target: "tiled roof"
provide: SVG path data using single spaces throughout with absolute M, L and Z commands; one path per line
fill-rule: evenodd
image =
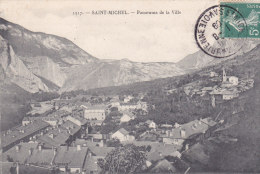
M 87 140 L 80 139 L 76 139 L 75 144 L 76 145 L 80 145 L 84 147 L 88 147 L 91 152 L 95 155 L 98 156 L 102 156 L 104 157 L 115 148 L 113 147 L 100 147 L 96 145 L 100 143 L 96 142 L 94 142 Z
M 163 172 L 164 173 L 166 172 L 169 173 L 167 172 L 171 173 L 176 172 L 176 168 L 167 160 L 165 159 L 161 159 L 163 160 L 158 161 L 155 165 L 151 167 L 149 171 L 153 173 L 159 173 Z
M 38 145 L 38 143 L 21 143 L 17 145 L 19 148 L 18 152 L 16 149 L 17 147 L 15 146 L 11 148 L 7 151 L 3 153 L 3 160 L 7 160 L 8 156 L 12 159 L 14 160 L 14 162 L 26 163 L 26 162 L 30 155 L 29 152 L 30 149 L 36 149 Z
M 104 157 L 115 148 L 113 147 L 103 147 L 93 146 L 87 145 L 87 146 L 91 152 L 95 154 L 97 156 L 103 156 Z
M 54 159 L 54 163 L 59 166 L 65 166 L 67 163 L 68 167 L 83 167 L 85 158 L 87 154 L 88 148 L 86 147 L 81 147 L 81 150 L 77 150 L 77 147 L 72 147 L 62 146 L 57 150 L 57 154 Z
M 1 143 L 2 147 L 8 146 L 8 145 L 20 140 L 21 140 L 26 137 L 32 134 L 33 134 L 38 131 L 48 127 L 49 125 L 49 124 L 41 120 L 38 120 L 25 126 L 22 126 L 14 128 L 11 130 L 3 134 L 1 134 L 1 138 L 2 142 Z
M 128 115 L 130 118 L 134 118 L 136 116 L 131 112 L 125 111 L 122 112 L 124 117 L 124 115 Z
M 120 128 L 118 131 L 124 135 L 128 135 L 130 133 L 128 131 L 123 128 Z
M 66 144 L 66 142 L 69 138 L 70 136 L 75 134 L 76 133 L 80 130 L 80 126 L 79 126 L 75 124 L 70 121 L 66 121 L 64 124 L 57 128 L 52 128 L 45 134 L 38 139 L 38 141 L 43 143 L 47 145 L 48 146 L 55 146 L 55 147 Z
M 192 121 L 188 123 L 184 124 L 179 127 L 172 130 L 170 134 L 170 138 L 181 138 L 185 139 L 191 136 L 192 135 L 199 133 L 202 133 L 206 131 L 209 127 L 209 125 L 205 124 L 203 121 L 195 120 L 193 121 Z M 181 130 L 185 131 L 185 133 L 184 137 L 182 137 L 180 131 L 181 133 Z
M 38 165 L 42 166 L 49 165 L 51 164 L 52 160 L 54 157 L 54 150 L 50 149 L 43 149 L 41 150 L 37 149 L 33 149 L 32 151 L 32 155 L 28 157 L 27 163 L 34 164 L 34 165 Z
M 149 124 L 153 123 L 153 121 L 152 120 L 148 120 L 144 123 Z
M 106 105 L 94 105 L 87 107 L 87 110 L 105 110 L 106 109 Z
M 86 173 L 97 172 L 101 171 L 101 168 L 98 166 L 97 161 L 98 163 L 98 159 L 104 159 L 104 157 L 100 156 L 90 156 L 92 157 L 87 157 L 86 160 L 84 167 L 84 168 L 86 171 Z
M 164 157 L 169 155 L 177 150 L 181 148 L 181 146 L 174 145 L 170 144 L 166 144 L 157 142 L 143 141 L 134 141 L 133 144 L 137 146 L 146 146 L 150 145 L 151 147 L 151 151 L 146 153 L 148 162 L 149 161 L 156 161 L 164 158 Z

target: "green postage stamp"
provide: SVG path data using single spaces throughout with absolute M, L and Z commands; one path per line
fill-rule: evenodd
M 260 38 L 260 3 L 254 3 L 236 2 L 232 1 L 234 2 L 221 2 L 220 5 L 220 13 L 222 13 L 220 16 L 221 25 L 220 30 L 221 36 L 224 38 Z

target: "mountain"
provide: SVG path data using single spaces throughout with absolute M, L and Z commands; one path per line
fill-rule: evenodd
M 70 75 L 68 75 L 68 78 L 64 85 L 61 87 L 61 91 L 72 91 L 72 90 L 97 88 L 111 86 L 117 86 L 126 84 L 130 84 L 136 82 L 147 81 L 159 78 L 169 77 L 182 74 L 185 72 L 173 63 L 142 63 L 134 62 L 124 59 L 122 60 L 114 60 L 103 62 L 93 62 L 79 67 L 71 68 L 70 71 Z
M 242 49 L 241 49 L 234 55 L 227 58 L 215 58 L 210 56 L 206 54 L 202 51 L 201 50 L 189 55 L 188 55 L 182 59 L 178 62 L 177 61 L 177 66 L 186 70 L 195 70 L 200 69 L 204 67 L 214 65 L 219 63 L 225 60 L 230 59 L 231 59 L 237 56 L 242 55 L 248 52 L 254 48 L 260 43 L 259 41 L 254 39 L 254 40 L 247 39 L 245 42 L 248 43 L 243 45 Z
M 58 87 L 62 86 L 66 79 L 66 75 L 65 70 L 72 66 L 85 64 L 91 62 L 99 60 L 84 51 L 70 41 L 64 38 L 39 32 L 32 32 L 20 26 L 0 18 L 0 31 L 1 41 L 5 44 L 1 44 L 1 65 L 7 73 L 7 77 L 11 79 L 17 85 L 30 92 L 38 92 L 39 90 L 46 91 L 53 90 L 44 82 L 49 81 Z M 2 63 L 3 62 L 9 62 L 7 63 Z
M 16 24 L 9 22 L 2 18 L 0 18 L 0 32 L 1 42 L 3 42 L 0 47 L 1 66 L 7 79 L 29 92 L 34 93 L 40 91 L 53 91 L 57 90 L 64 91 L 95 88 L 110 86 L 116 86 L 136 82 L 153 80 L 154 79 L 174 76 L 186 73 L 174 63 L 147 63 L 133 62 L 126 59 L 118 60 L 100 60 L 89 54 L 67 39 L 57 36 L 43 33 L 30 31 Z
M 102 60 L 95 57 L 80 48 L 68 39 L 61 37 L 40 32 L 32 32 L 16 24 L 9 22 L 0 17 L 0 39 L 2 44 L 0 46 L 0 68 L 4 74 L 3 78 L 31 93 L 35 93 L 41 91 L 57 91 L 61 92 L 84 89 L 82 90 L 112 86 L 116 86 L 157 79 L 176 76 L 197 70 L 207 66 L 217 64 L 225 59 L 215 59 L 199 51 L 186 57 L 178 63 L 162 62 L 148 62 L 150 63 L 134 62 L 126 59 L 118 60 Z M 255 47 L 255 41 L 250 41 L 247 47 L 238 54 L 243 54 Z

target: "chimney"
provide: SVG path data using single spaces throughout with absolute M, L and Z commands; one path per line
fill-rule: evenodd
M 99 147 L 104 147 L 104 143 L 102 139 L 99 144 Z
M 29 155 L 32 155 L 32 149 L 30 147 L 29 151 Z
M 42 145 L 38 145 L 38 150 L 41 151 L 42 149 Z
M 81 149 L 81 145 L 77 145 L 77 151 L 80 151 Z
M 170 137 L 170 130 L 167 130 L 167 136 Z
M 53 139 L 54 138 L 54 134 L 52 133 L 48 135 L 50 136 L 49 137 Z
M 188 150 L 189 148 L 189 144 L 186 144 L 185 146 L 185 150 Z
M 17 163 L 16 170 L 16 174 L 19 174 L 19 163 L 17 161 L 16 165 Z
M 20 150 L 20 145 L 16 145 L 15 150 L 16 148 L 16 152 L 19 152 Z
M 57 151 L 57 149 L 55 148 L 53 148 L 53 152 L 54 156 L 56 155 Z
M 184 138 L 185 138 L 186 134 L 186 131 L 184 130 L 180 130 L 181 137 Z

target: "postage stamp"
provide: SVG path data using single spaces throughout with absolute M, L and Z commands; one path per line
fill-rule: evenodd
M 233 2 L 220 2 L 220 6 L 225 6 L 229 8 L 223 8 L 223 15 L 220 15 L 220 22 L 222 23 L 221 30 L 221 37 L 228 38 L 260 38 L 260 3 Z M 246 28 L 244 24 L 244 22 L 246 24 Z
M 244 18 L 240 12 L 234 8 L 224 4 L 222 5 L 216 5 L 209 8 L 204 11 L 199 17 L 196 23 L 195 28 L 195 33 L 194 33 L 197 44 L 201 49 L 205 53 L 213 57 L 218 58 L 223 58 L 231 56 L 235 54 L 243 47 L 246 37 L 241 37 L 241 36 L 246 36 L 247 28 L 246 22 Z M 229 30 L 231 27 L 228 21 L 233 21 L 235 25 L 235 29 Z M 222 30 L 226 31 L 225 36 L 234 36 L 232 37 L 223 37 Z M 227 28 L 222 29 L 224 25 Z M 239 30 L 235 32 L 236 29 Z M 229 25 L 226 25 L 227 22 Z M 236 39 L 232 38 L 235 37 Z

